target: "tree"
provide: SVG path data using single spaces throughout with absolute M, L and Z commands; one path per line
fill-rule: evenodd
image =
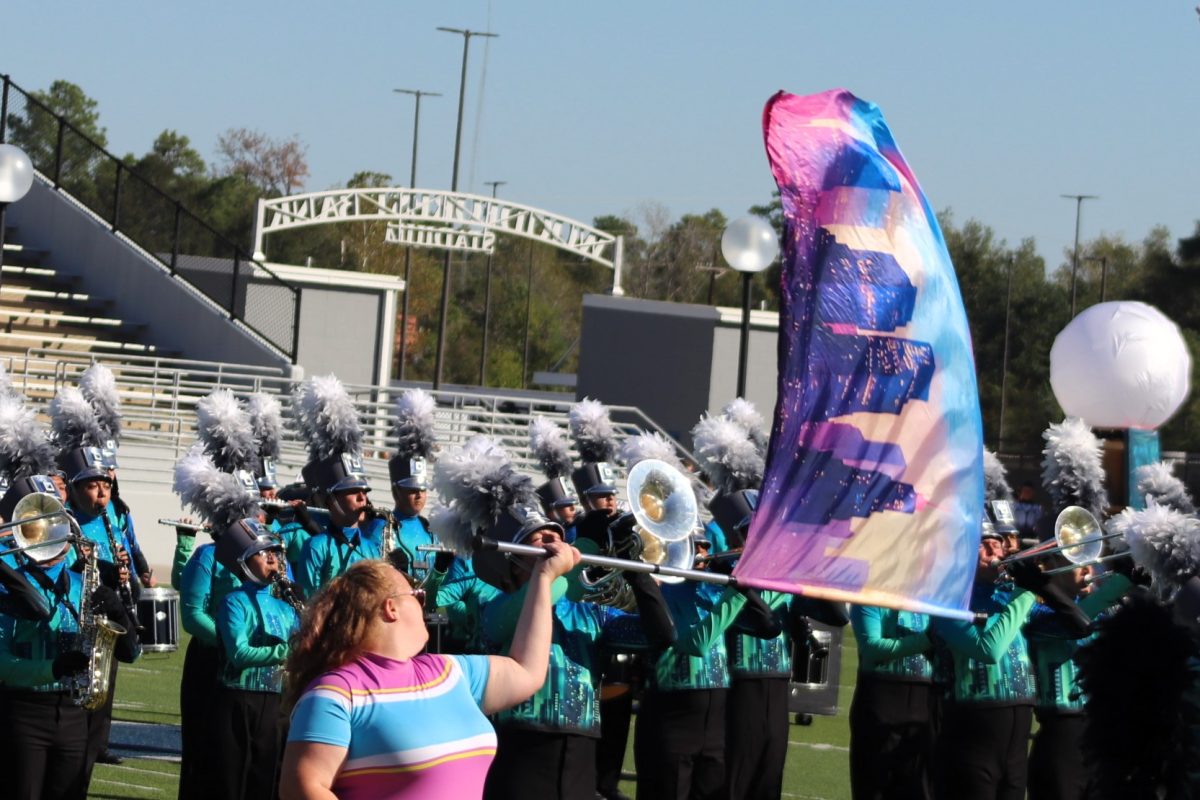
M 304 181 L 309 175 L 305 154 L 307 149 L 296 136 L 285 140 L 273 139 L 262 133 L 244 128 L 227 129 L 218 139 L 218 152 L 223 161 L 216 170 L 217 176 L 239 175 L 268 194 L 275 196 L 286 196 L 303 187 Z

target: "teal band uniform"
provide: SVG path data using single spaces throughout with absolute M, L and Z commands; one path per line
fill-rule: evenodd
M 68 569 L 65 561 L 46 569 L 32 563 L 23 564 L 17 569 L 55 612 L 49 621 L 26 620 L 0 615 L 0 680 L 6 688 L 17 688 L 38 692 L 63 692 L 70 687 L 54 679 L 52 665 L 58 655 L 80 648 L 79 627 L 75 614 L 81 609 L 83 584 L 81 575 Z M 50 591 L 30 574 L 34 570 L 41 572 L 51 587 Z
M 760 592 L 761 596 L 782 624 L 782 633 L 768 640 L 732 630 L 726 632 L 729 668 L 732 678 L 761 678 L 790 677 L 792 669 L 791 649 L 792 639 L 789 633 L 786 617 L 791 595 L 764 590 Z
M 197 548 L 183 570 L 179 586 L 181 624 L 188 633 L 204 644 L 213 647 L 218 645 L 217 617 L 225 597 L 241 588 L 241 580 L 215 559 L 215 543 L 206 543 Z
M 1033 705 L 1036 695 L 1035 675 L 1026 640 L 1022 631 L 1036 598 L 1030 592 L 1007 585 L 977 584 L 973 588 L 971 610 L 989 614 L 986 623 L 981 626 L 972 622 L 939 617 L 932 620 L 931 630 L 945 646 L 943 653 L 951 666 L 949 699 L 955 703 L 998 706 L 1015 705 Z
M 745 597 L 732 587 L 722 589 L 712 584 L 689 581 L 662 585 L 661 590 L 678 633 L 677 642 L 659 655 L 650 676 L 650 686 L 659 691 L 674 691 L 729 688 L 730 676 L 725 634 L 745 604 Z
M 859 673 L 900 681 L 929 683 L 932 678 L 933 667 L 930 657 L 932 643 L 928 632 L 930 620 L 928 615 L 915 612 L 870 606 L 851 605 L 850 620 L 859 652 Z
M 278 693 L 282 691 L 284 663 L 288 653 L 288 640 L 300 623 L 291 605 L 272 596 L 270 587 L 247 582 L 224 598 L 218 614 L 218 626 L 222 648 L 221 684 L 227 688 L 253 692 Z

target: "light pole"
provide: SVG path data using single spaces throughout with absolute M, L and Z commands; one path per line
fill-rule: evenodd
M 490 315 L 490 304 L 492 287 L 493 267 L 493 252 L 489 250 L 487 258 L 485 292 L 485 308 L 483 326 L 481 354 L 479 376 L 479 386 L 486 386 L 485 380 L 488 345 L 488 330 Z M 506 184 L 508 181 L 488 181 L 484 184 L 492 187 L 492 199 L 496 198 L 498 186 Z
M 403 381 L 405 377 L 407 348 L 407 330 L 409 323 L 409 310 L 411 266 L 411 258 L 412 246 L 405 248 L 404 278 L 405 282 L 405 291 L 403 303 L 403 322 L 401 331 L 399 380 Z M 395 93 L 407 94 L 415 97 L 415 106 L 412 154 L 410 176 L 410 189 L 416 189 L 416 183 L 419 128 L 420 102 L 423 96 L 440 97 L 440 93 L 406 89 L 393 89 Z
M 453 162 L 451 192 L 457 192 L 458 184 L 463 117 L 469 46 L 471 36 L 497 38 L 498 34 L 445 27 L 438 27 L 437 30 L 464 36 L 454 156 Z M 439 329 L 436 350 L 433 384 L 434 391 L 440 388 L 443 369 L 447 317 L 450 294 L 451 262 L 451 252 L 447 250 L 444 263 L 443 288 L 439 313 Z
M 1074 319 L 1076 312 L 1076 286 L 1079 257 L 1079 244 L 1081 209 L 1082 202 L 1087 199 L 1099 199 L 1099 196 L 1078 194 L 1074 195 L 1065 194 L 1060 196 L 1066 199 L 1073 199 L 1077 202 L 1074 244 L 1072 259 L 1071 294 L 1070 318 Z
M 745 397 L 749 334 L 751 280 L 754 273 L 764 270 L 774 261 L 779 251 L 779 236 L 769 222 L 761 217 L 750 216 L 738 219 L 728 225 L 722 235 L 721 244 L 722 255 L 730 267 L 742 273 L 743 281 L 743 303 L 737 379 L 737 397 Z
M 1003 447 L 1003 438 L 1006 408 L 1007 372 L 1009 357 L 1011 304 L 1013 275 L 1015 268 L 1015 257 L 1010 255 L 1008 266 L 1005 312 L 1004 339 L 1003 344 L 1001 393 L 998 431 L 997 452 L 1001 452 Z
M 5 233 L 5 211 L 8 205 L 23 198 L 32 186 L 34 172 L 31 160 L 25 152 L 16 146 L 8 144 L 0 144 L 0 283 L 2 283 L 3 253 Z
M 523 358 L 522 363 L 523 367 L 522 388 L 528 388 L 528 369 L 529 347 L 531 320 L 531 312 L 532 284 L 534 260 L 534 243 L 530 241 L 528 251 L 527 286 L 527 303 L 525 323 L 525 331 L 523 349 Z
M 1107 272 L 1108 256 L 1099 256 L 1097 257 L 1087 257 L 1085 261 L 1095 262 L 1097 261 L 1101 263 L 1102 270 L 1101 285 L 1101 294 L 1100 303 L 1106 302 L 1106 292 Z

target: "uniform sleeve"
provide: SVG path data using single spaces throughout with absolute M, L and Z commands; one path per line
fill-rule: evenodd
M 208 646 L 216 646 L 218 637 L 215 618 L 210 608 L 212 589 L 214 560 L 212 556 L 212 548 L 198 550 L 188 561 L 182 572 L 180 584 L 181 622 L 187 632 Z
M 288 644 L 284 643 L 272 645 L 253 645 L 250 641 L 258 621 L 257 614 L 246 594 L 236 592 L 226 597 L 218 617 L 218 627 L 228 663 L 239 670 L 251 667 L 281 664 L 286 660 Z
M 476 577 L 463 559 L 456 558 L 447 574 L 446 579 L 438 586 L 435 601 L 436 607 L 445 608 L 451 624 L 459 629 L 465 625 L 469 611 L 466 600 L 468 592 Z
M 931 642 L 926 632 L 913 633 L 897 637 L 890 637 L 884 632 L 883 617 L 886 611 L 880 607 L 852 605 L 850 613 L 851 624 L 859 650 L 859 656 L 861 664 L 868 667 L 930 650 Z
M 472 696 L 477 705 L 482 705 L 490 671 L 490 662 L 488 656 L 474 655 L 455 655 L 449 656 L 459 667 L 463 673 Z
M 171 572 L 171 586 L 182 593 L 183 587 L 183 574 L 194 549 L 196 536 L 192 535 L 182 535 L 177 537 Z
M 347 682 L 333 675 L 326 675 L 321 678 L 301 696 L 293 710 L 288 735 L 288 741 L 310 742 L 348 748 L 351 741 L 351 692 Z
M 968 621 L 938 617 L 932 618 L 935 631 L 951 649 L 967 657 L 986 663 L 996 663 L 1007 650 L 1014 638 L 1020 634 L 1035 601 L 1035 595 L 1023 589 L 1015 595 L 1000 613 L 989 616 L 987 623 L 981 627 Z

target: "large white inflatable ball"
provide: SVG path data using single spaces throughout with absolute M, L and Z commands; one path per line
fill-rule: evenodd
M 1067 416 L 1078 416 L 1093 428 L 1130 428 L 1155 429 L 1168 420 L 1182 404 L 1189 392 L 1191 359 L 1184 340 L 1176 324 L 1154 307 L 1140 302 L 1118 301 L 1092 306 L 1078 315 L 1057 336 L 1050 354 L 1050 380 L 1056 398 Z

